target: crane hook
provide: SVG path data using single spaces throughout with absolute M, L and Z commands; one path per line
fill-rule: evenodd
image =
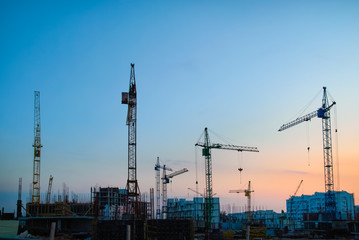
M 242 168 L 238 168 L 238 170 L 240 174 L 240 185 L 241 183 L 241 172 L 244 170 Z

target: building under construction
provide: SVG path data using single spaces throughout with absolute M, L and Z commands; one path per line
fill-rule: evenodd
M 26 204 L 26 215 L 22 216 L 22 203 L 21 199 L 22 179 L 19 179 L 19 195 L 17 205 L 17 217 L 19 221 L 19 233 L 26 231 L 33 235 L 44 236 L 49 236 L 52 230 L 58 236 L 70 239 L 131 239 L 181 240 L 200 239 L 223 239 L 222 230 L 247 232 L 246 238 L 250 240 L 250 235 L 260 237 L 273 236 L 280 236 L 292 230 L 316 232 L 317 225 L 324 225 L 320 230 L 339 229 L 347 234 L 351 231 L 357 234 L 359 229 L 357 215 L 353 196 L 347 193 L 334 191 L 332 155 L 331 151 L 330 118 L 329 111 L 336 103 L 329 104 L 325 87 L 323 94 L 322 105 L 320 109 L 284 125 L 279 129 L 281 131 L 316 117 L 322 118 L 323 124 L 323 143 L 325 168 L 325 193 L 317 193 L 312 196 L 295 197 L 300 185 L 292 197 L 287 200 L 287 212 L 278 214 L 271 211 L 260 211 L 254 212 L 251 206 L 251 190 L 249 181 L 248 189 L 230 190 L 235 193 L 244 193 L 248 200 L 245 212 L 230 215 L 222 214 L 220 210 L 220 199 L 214 197 L 212 173 L 212 157 L 211 153 L 212 149 L 258 152 L 256 147 L 239 146 L 219 143 L 211 143 L 207 127 L 203 132 L 202 137 L 195 145 L 202 148 L 202 155 L 205 161 L 205 181 L 206 187 L 204 195 L 194 191 L 202 197 L 197 197 L 192 200 L 180 199 L 167 199 L 167 185 L 173 177 L 188 172 L 187 168 L 167 173 L 173 170 L 164 164 L 161 165 L 158 157 L 155 165 L 156 177 L 156 205 L 155 202 L 154 189 L 150 189 L 150 202 L 142 198 L 137 178 L 137 91 L 136 86 L 134 64 L 131 64 L 129 92 L 122 92 L 122 103 L 128 105 L 126 124 L 128 128 L 128 139 L 127 180 L 125 190 L 117 187 L 91 187 L 90 200 L 81 202 L 75 199 L 69 199 L 68 194 L 65 190 L 62 198 L 51 201 L 52 184 L 53 178 L 50 174 L 46 200 L 40 199 L 40 176 L 41 150 L 40 91 L 34 91 L 34 138 L 33 175 L 31 201 Z M 196 190 L 199 183 L 196 179 Z
M 34 97 L 34 141 L 33 176 L 31 202 L 26 204 L 26 216 L 21 215 L 23 205 L 21 199 L 21 192 L 22 182 L 19 180 L 19 196 L 17 205 L 19 224 L 19 233 L 26 231 L 34 235 L 49 236 L 51 230 L 56 229 L 56 235 L 68 236 L 70 238 L 85 238 L 92 237 L 92 239 L 174 239 L 193 239 L 193 220 L 171 220 L 171 224 L 167 225 L 167 219 L 154 219 L 154 211 L 153 202 L 142 201 L 140 190 L 137 179 L 137 134 L 136 130 L 137 122 L 137 94 L 135 77 L 134 64 L 131 64 L 131 69 L 129 91 L 122 93 L 122 103 L 128 105 L 126 124 L 128 128 L 128 176 L 126 189 L 120 189 L 116 187 L 98 188 L 91 189 L 91 200 L 87 202 L 69 201 L 68 195 L 64 189 L 64 198 L 51 202 L 51 190 L 53 177 L 50 176 L 47 195 L 45 204 L 41 201 L 40 197 L 41 141 L 40 100 L 40 92 L 35 90 Z M 175 175 L 166 175 L 167 180 Z M 186 169 L 176 174 L 184 173 Z
M 94 239 L 127 239 L 128 234 L 134 237 L 130 239 L 177 239 L 182 240 L 183 238 L 175 236 L 184 236 L 188 239 L 193 239 L 194 229 L 194 221 L 191 219 L 173 219 L 169 220 L 163 219 L 152 219 L 150 202 L 139 202 L 139 208 L 142 215 L 147 216 L 142 219 L 135 219 L 127 215 L 126 206 L 126 201 L 127 195 L 125 189 L 120 189 L 116 187 L 109 187 L 105 188 L 91 188 L 91 202 L 83 203 L 68 201 L 49 203 L 26 203 L 26 216 L 19 218 L 19 233 L 26 231 L 33 235 L 44 236 L 49 236 L 52 224 L 56 225 L 56 235 L 64 237 L 80 239 L 91 237 Z

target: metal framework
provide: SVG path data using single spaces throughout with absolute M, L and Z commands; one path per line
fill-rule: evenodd
M 205 158 L 205 170 L 206 182 L 205 205 L 205 211 L 204 215 L 205 219 L 205 228 L 207 233 L 212 231 L 212 227 L 211 225 L 212 221 L 213 207 L 213 192 L 212 181 L 213 183 L 212 176 L 212 165 L 211 150 L 212 148 L 216 149 L 231 150 L 240 151 L 259 152 L 257 148 L 255 147 L 238 146 L 234 145 L 222 144 L 217 143 L 211 144 L 207 128 L 205 128 L 204 133 L 204 141 L 196 143 L 195 146 L 199 146 L 203 148 L 202 150 L 202 154 Z
M 334 102 L 330 107 L 329 104 L 328 99 L 326 91 L 326 87 L 324 87 L 323 90 L 322 109 L 329 109 L 326 111 L 324 111 L 323 115 L 317 116 L 322 118 L 323 145 L 324 167 L 325 189 L 325 211 L 331 215 L 331 217 L 335 218 L 336 206 L 334 190 L 333 164 L 332 150 L 332 146 L 331 127 L 330 108 L 336 103 Z
M 182 169 L 167 175 L 166 170 L 168 170 L 170 169 L 165 166 L 167 165 L 164 165 L 163 168 L 162 186 L 163 196 L 162 215 L 162 219 L 166 219 L 167 217 L 167 199 L 168 201 L 167 194 L 167 184 L 170 183 L 170 179 L 171 179 L 176 176 L 182 174 L 189 171 L 187 170 L 189 169 L 185 168 Z
M 248 224 L 251 224 L 252 220 L 252 216 L 251 211 L 252 211 L 251 202 L 251 193 L 255 191 L 253 190 L 251 190 L 251 181 L 248 182 L 248 187 L 247 189 L 235 190 L 230 190 L 229 193 L 245 193 L 245 195 L 247 198 L 247 218 Z
M 165 166 L 167 165 L 163 165 L 162 178 L 162 219 L 166 219 L 167 217 L 167 192 L 166 175 L 166 170 L 171 170 Z
M 325 190 L 325 211 L 331 218 L 335 218 L 336 206 L 334 190 L 333 164 L 332 151 L 331 125 L 330 110 L 336 103 L 336 101 L 329 105 L 327 94 L 326 87 L 323 87 L 323 94 L 322 103 L 321 107 L 317 110 L 302 117 L 297 118 L 297 119 L 286 124 L 283 124 L 278 131 L 282 131 L 291 127 L 299 124 L 305 121 L 308 121 L 315 117 L 322 118 L 323 147 L 324 168 Z
M 229 193 L 245 193 L 245 195 L 247 198 L 247 218 L 246 240 L 252 239 L 250 237 L 250 229 L 252 222 L 252 215 L 251 198 L 251 193 L 255 191 L 251 190 L 251 181 L 249 181 L 248 185 L 248 189 L 240 190 L 230 190 Z
M 157 163 L 155 164 L 156 178 L 156 219 L 160 219 L 161 217 L 161 206 L 160 201 L 161 197 L 160 190 L 160 180 L 165 178 L 167 169 L 169 171 L 173 171 L 173 170 L 165 165 L 160 165 L 159 158 L 158 156 L 157 159 Z M 167 195 L 164 198 L 164 192 L 167 192 L 167 188 L 165 184 L 163 184 L 162 187 L 163 194 L 162 195 L 162 208 L 165 208 L 167 200 Z M 160 169 L 163 169 L 163 176 L 161 179 L 160 174 Z M 162 209 L 162 213 L 166 212 L 164 211 L 166 210 Z M 166 200 L 163 199 L 165 199 L 166 197 Z
M 157 157 L 157 162 L 154 169 L 155 169 L 156 173 L 156 219 L 160 219 L 161 212 L 160 205 L 160 170 L 161 166 L 159 162 L 159 157 Z
M 137 165 L 136 142 L 137 102 L 137 97 L 135 75 L 134 65 L 135 64 L 131 63 L 131 70 L 130 77 L 129 92 L 122 92 L 122 104 L 128 104 L 128 109 L 126 125 L 128 125 L 128 177 L 126 187 L 127 191 L 127 195 L 126 210 L 127 214 L 134 215 L 135 219 L 136 217 L 140 217 L 140 208 L 139 204 L 140 200 L 140 191 L 137 180 Z
M 41 151 L 41 132 L 40 111 L 40 92 L 35 90 L 34 95 L 34 145 L 33 143 L 34 151 L 33 172 L 33 184 L 32 199 L 32 203 L 40 203 L 40 173 Z
M 304 180 L 301 180 L 294 193 L 290 198 L 290 214 L 288 219 L 289 221 L 289 225 L 292 229 L 290 230 L 294 230 L 295 228 L 295 221 L 293 221 L 293 202 L 294 198 L 296 195 L 303 181 Z
M 52 185 L 53 181 L 53 177 L 54 176 L 50 175 L 49 180 L 48 189 L 46 199 L 46 203 L 50 203 L 51 199 Z

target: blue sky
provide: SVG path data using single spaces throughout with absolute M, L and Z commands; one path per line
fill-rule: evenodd
M 359 111 L 357 103 L 359 46 L 359 5 L 356 1 L 106 1 L 0 1 L 0 161 L 0 205 L 16 206 L 5 203 L 9 192 L 17 192 L 18 177 L 23 177 L 23 196 L 28 196 L 28 188 L 32 180 L 33 148 L 33 92 L 38 89 L 41 93 L 42 154 L 41 173 L 41 189 L 45 191 L 50 173 L 54 176 L 54 191 L 61 190 L 64 181 L 71 191 L 87 193 L 92 185 L 125 187 L 127 176 L 127 147 L 126 106 L 121 104 L 121 92 L 128 91 L 131 62 L 135 63 L 138 98 L 138 178 L 141 191 L 146 192 L 155 185 L 153 168 L 157 157 L 174 169 L 188 168 L 189 172 L 173 179 L 168 197 L 192 196 L 187 187 L 194 188 L 196 151 L 194 147 L 205 126 L 224 137 L 232 144 L 258 146 L 260 153 L 251 153 L 215 152 L 213 156 L 214 191 L 229 202 L 245 202 L 244 196 L 230 196 L 227 190 L 239 188 L 237 168 L 243 167 L 241 188 L 250 180 L 255 190 L 254 203 L 278 211 L 285 208 L 285 199 L 294 192 L 301 179 L 305 178 L 299 194 L 310 194 L 324 189 L 321 130 L 320 120 L 314 118 L 311 123 L 298 126 L 281 133 L 276 132 L 283 123 L 295 119 L 300 111 L 325 85 L 337 104 L 337 118 L 339 134 L 340 184 L 343 190 L 358 193 L 358 175 L 351 170 L 359 167 L 357 146 L 359 133 L 357 122 Z M 304 113 L 313 111 L 320 106 L 321 93 Z M 203 166 L 199 166 L 198 174 L 201 188 L 205 188 Z M 309 167 L 306 147 L 310 142 L 311 148 Z M 223 141 L 213 136 L 213 143 Z M 199 155 L 197 161 L 203 165 Z

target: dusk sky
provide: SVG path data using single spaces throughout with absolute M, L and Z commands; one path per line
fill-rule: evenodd
M 211 142 L 258 147 L 259 153 L 213 150 L 213 190 L 221 199 L 221 204 L 236 204 L 243 207 L 246 202 L 245 194 L 229 194 L 230 189 L 244 189 L 251 180 L 254 191 L 252 204 L 277 211 L 285 210 L 285 200 L 294 193 L 300 181 L 304 181 L 297 195 L 324 192 L 324 174 L 321 119 L 316 118 L 282 132 L 277 131 L 281 125 L 320 108 L 323 86 L 327 87 L 331 101 L 337 101 L 336 107 L 331 110 L 335 183 L 335 189 L 354 193 L 355 205 L 359 205 L 359 103 L 358 99 L 359 79 L 359 1 L 298 1 L 261 1 L 257 0 L 209 1 L 21 1 L 0 0 L 0 206 L 9 211 L 15 210 L 19 176 L 23 179 L 22 201 L 29 200 L 29 188 L 32 181 L 33 155 L 34 91 L 40 91 L 42 143 L 41 176 L 41 192 L 46 193 L 50 174 L 54 177 L 53 192 L 61 191 L 64 182 L 72 193 L 89 193 L 92 186 L 125 188 L 127 178 L 127 105 L 121 104 L 121 92 L 128 92 L 130 73 L 130 63 L 135 63 L 138 102 L 137 139 L 137 156 L 138 180 L 141 193 L 149 193 L 149 189 L 156 186 L 154 166 L 158 156 L 162 163 L 176 170 L 187 167 L 190 172 L 174 177 L 168 188 L 168 197 L 185 197 L 189 199 L 196 195 L 186 188 L 195 188 L 197 158 L 199 189 L 202 193 L 205 187 L 204 160 L 195 145 L 205 128 L 209 127 Z M 244 168 L 240 177 L 237 168 Z

